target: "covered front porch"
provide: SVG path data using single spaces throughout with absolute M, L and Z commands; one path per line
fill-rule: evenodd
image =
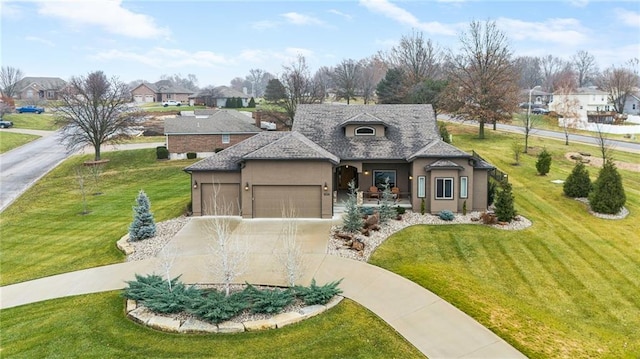
M 339 190 L 334 193 L 333 216 L 342 214 L 347 210 L 345 205 L 348 198 L 348 190 Z M 380 207 L 382 201 L 380 198 L 370 197 L 370 192 L 360 191 L 359 196 L 361 199 L 361 203 L 358 199 L 359 206 L 364 207 L 371 207 L 375 208 Z M 400 193 L 399 198 L 394 199 L 392 203 L 391 202 L 392 207 L 401 207 L 410 210 L 412 209 L 411 196 L 410 192 Z

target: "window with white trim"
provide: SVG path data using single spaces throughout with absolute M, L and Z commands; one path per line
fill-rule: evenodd
M 435 178 L 435 199 L 439 200 L 449 199 L 453 199 L 453 190 L 454 182 L 453 178 Z
M 468 177 L 464 176 L 465 177 L 460 177 L 460 198 L 468 198 Z
M 364 127 L 359 127 L 355 129 L 355 135 L 358 136 L 375 136 L 375 129 L 371 127 L 366 127 L 362 126 Z
M 418 185 L 417 183 L 418 189 L 418 195 L 417 193 L 418 198 L 422 198 L 426 197 L 426 177 L 424 176 L 418 176 Z
M 230 135 L 228 134 L 222 134 L 222 143 L 226 144 L 230 143 Z

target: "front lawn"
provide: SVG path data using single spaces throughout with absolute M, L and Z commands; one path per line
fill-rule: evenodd
M 366 309 L 347 299 L 323 314 L 294 325 L 275 330 L 237 334 L 199 334 L 183 335 L 158 332 L 134 323 L 124 316 L 124 301 L 117 291 L 52 300 L 0 311 L 0 319 L 2 356 L 9 358 L 38 358 L 53 357 L 76 358 L 309 358 L 421 358 L 425 357 L 383 321 Z
M 55 117 L 51 114 L 46 112 L 42 114 L 25 113 L 19 114 L 18 113 L 6 114 L 3 117 L 4 120 L 11 121 L 14 123 L 14 127 L 22 129 L 45 130 L 54 131 L 60 128 L 55 123 Z
M 119 262 L 125 257 L 115 246 L 115 242 L 127 232 L 132 219 L 132 208 L 139 190 L 144 189 L 151 201 L 151 208 L 157 222 L 182 215 L 190 199 L 190 178 L 182 169 L 196 160 L 174 161 L 156 161 L 154 148 L 130 151 L 110 152 L 102 156 L 111 160 L 100 177 L 99 186 L 95 186 L 93 178 L 89 172 L 85 180 L 88 214 L 83 215 L 84 208 L 76 171 L 84 160 L 92 159 L 91 155 L 73 157 L 59 166 L 32 187 L 0 215 L 0 266 L 2 270 L 1 284 L 4 285 L 50 275 Z M 103 193 L 98 195 L 92 195 L 97 192 Z
M 562 142 L 547 139 L 533 138 L 531 154 L 522 156 L 520 166 L 511 166 L 514 161 L 509 147 L 516 135 L 499 134 L 488 130 L 487 140 L 474 139 L 476 130 L 448 125 L 457 145 L 466 150 L 474 149 L 510 176 L 518 212 L 533 221 L 533 227 L 522 231 L 505 231 L 471 225 L 439 226 L 413 226 L 394 235 L 373 254 L 371 263 L 386 268 L 426 287 L 472 316 L 530 357 L 541 358 L 589 358 L 598 357 L 635 358 L 640 356 L 640 234 L 640 173 L 621 170 L 630 215 L 622 220 L 603 220 L 588 214 L 583 204 L 563 196 L 562 185 L 551 183 L 552 179 L 566 179 L 574 164 L 563 157 L 565 152 L 587 151 L 597 155 L 597 148 L 579 145 L 564 146 Z M 534 154 L 544 147 L 553 154 L 551 173 L 544 177 L 536 175 Z M 614 152 L 615 160 L 639 163 L 638 154 Z M 597 177 L 597 169 L 589 167 L 592 180 Z
M 0 154 L 7 152 L 13 149 L 35 140 L 41 136 L 32 135 L 17 133 L 8 132 L 0 130 Z

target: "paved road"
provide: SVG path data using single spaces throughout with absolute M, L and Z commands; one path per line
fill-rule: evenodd
M 12 129 L 3 131 L 31 134 L 42 136 L 38 139 L 0 155 L 0 212 L 3 211 L 38 180 L 71 155 L 60 141 L 59 132 L 18 129 Z M 112 145 L 106 145 L 102 147 L 103 152 L 126 149 L 154 148 L 164 143 L 140 143 L 142 144 Z M 85 149 L 84 152 L 89 153 L 94 149 Z
M 640 143 L 635 143 L 631 142 L 607 139 L 607 143 L 612 149 L 630 152 L 640 153 Z M 529 135 L 556 139 L 564 141 L 565 140 L 565 136 L 564 132 L 539 129 L 534 128 Z M 569 134 L 569 143 L 576 142 L 584 143 L 596 146 L 599 146 L 597 138 L 593 136 L 580 135 L 576 134 Z M 522 126 L 502 124 L 498 123 L 497 128 L 498 130 L 525 134 Z M 477 126 L 477 122 L 473 121 L 461 121 L 453 119 L 446 115 L 441 114 L 437 116 L 439 120 L 454 122 L 472 126 Z M 485 130 L 492 129 L 492 124 L 485 124 Z
M 46 131 L 25 131 L 23 130 L 18 132 L 41 135 L 43 137 L 22 146 L 0 155 L 0 213 L 7 207 L 27 189 L 39 179 L 54 168 L 62 161 L 68 157 L 68 154 L 65 147 L 61 144 L 56 132 Z

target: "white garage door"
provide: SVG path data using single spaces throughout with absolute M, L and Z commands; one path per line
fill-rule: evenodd
M 143 100 L 143 96 L 141 95 L 134 95 L 134 101 L 137 102 L 142 102 Z
M 143 101 L 148 102 L 154 102 L 154 96 L 152 95 L 146 95 L 145 98 L 145 100 Z
M 321 212 L 322 190 L 321 186 L 253 186 L 253 216 L 256 218 L 282 218 L 283 208 L 287 209 L 294 209 L 297 218 L 321 218 Z

